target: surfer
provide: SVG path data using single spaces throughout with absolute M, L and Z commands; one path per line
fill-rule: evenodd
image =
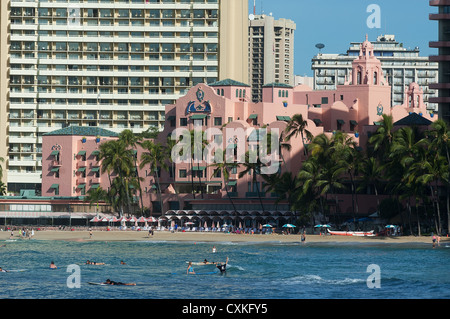
M 54 263 L 52 260 L 49 267 L 51 269 L 57 269 L 58 268 Z
M 226 271 L 226 267 L 228 263 L 228 256 L 225 263 L 218 263 L 218 265 L 216 266 L 220 271 L 221 273 L 225 273 Z
M 125 283 L 112 281 L 109 279 L 107 279 L 104 284 L 109 285 L 117 285 L 132 286 L 136 286 L 136 284 L 134 283 Z
M 3 270 L 0 266 L 0 272 L 9 272 L 7 270 Z
M 120 262 L 121 265 L 126 265 L 126 264 L 122 259 Z
M 192 262 L 189 262 L 187 270 L 187 274 L 195 274 L 195 272 L 192 266 Z

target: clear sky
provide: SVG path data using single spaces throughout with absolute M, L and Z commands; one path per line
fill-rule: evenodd
M 291 19 L 296 23 L 294 68 L 296 75 L 305 75 L 312 76 L 311 65 L 311 58 L 319 52 L 315 45 L 320 42 L 326 45 L 321 53 L 346 53 L 351 42 L 363 42 L 367 33 L 369 40 L 374 41 L 379 34 L 394 34 L 398 42 L 403 43 L 405 48 L 412 48 L 419 47 L 421 56 L 427 56 L 437 54 L 437 50 L 428 47 L 429 41 L 436 41 L 438 37 L 438 21 L 429 21 L 429 14 L 437 12 L 437 7 L 429 7 L 429 0 L 256 0 L 256 14 L 272 14 L 275 19 L 284 18 Z M 367 12 L 367 7 L 372 4 L 379 5 L 381 28 L 368 28 L 367 20 L 374 12 Z M 249 13 L 253 13 L 253 0 L 249 0 Z

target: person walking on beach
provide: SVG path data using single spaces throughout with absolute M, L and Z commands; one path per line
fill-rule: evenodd
M 11 230 L 10 237 L 10 239 L 13 239 L 14 234 L 13 230 Z
M 306 242 L 306 236 L 305 231 L 304 231 L 301 236 L 301 242 L 304 243 Z
M 90 240 L 91 238 L 92 240 L 92 234 L 93 236 L 92 229 L 89 229 Z

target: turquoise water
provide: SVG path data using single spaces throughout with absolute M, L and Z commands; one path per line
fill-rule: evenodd
M 0 299 L 211 299 L 411 299 L 445 299 L 450 298 L 450 278 L 448 274 L 450 258 L 450 242 L 432 250 L 431 245 L 415 244 L 299 243 L 248 243 L 140 242 L 77 242 L 26 240 L 18 240 L 14 242 L 0 242 L 7 245 L 0 248 L 0 266 L 7 270 L 26 270 L 22 272 L 0 273 Z M 227 255 L 230 259 L 227 274 L 186 275 L 187 261 L 225 261 Z M 80 267 L 80 288 L 68 288 L 67 279 L 72 273 L 67 271 L 67 265 L 76 264 Z M 378 265 L 380 272 L 380 288 L 369 288 L 366 281 L 371 274 L 366 268 L 373 264 Z M 124 282 L 135 282 L 137 286 L 92 286 L 87 282 L 101 282 L 107 279 Z M 195 272 L 210 272 L 216 270 L 213 265 L 203 266 L 194 266 Z M 84 265 L 87 259 L 107 264 L 103 266 Z M 52 260 L 60 268 L 52 271 L 48 267 Z M 217 247 L 217 253 L 212 253 L 213 244 Z M 120 265 L 122 259 L 127 265 Z

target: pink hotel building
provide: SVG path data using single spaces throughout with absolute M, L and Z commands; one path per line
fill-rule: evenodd
M 258 139 L 250 134 L 246 141 L 240 141 L 234 136 L 226 136 L 227 129 L 255 129 L 265 127 L 270 131 L 277 129 L 282 132 L 293 115 L 300 114 L 309 122 L 307 129 L 315 136 L 322 133 L 331 134 L 337 130 L 348 133 L 361 145 L 365 145 L 370 131 L 374 131 L 383 114 L 392 114 L 395 122 L 410 116 L 420 116 L 426 122 L 436 120 L 437 116 L 426 109 L 421 88 L 415 82 L 405 89 L 404 105 L 391 106 L 390 86 L 386 82 L 380 62 L 373 54 L 373 46 L 366 38 L 359 55 L 353 62 L 352 73 L 345 83 L 334 91 L 315 91 L 304 85 L 292 87 L 276 83 L 265 85 L 263 89 L 263 100 L 258 103 L 250 102 L 250 86 L 231 80 L 225 80 L 210 84 L 198 84 L 172 105 L 166 105 L 166 121 L 164 130 L 159 136 L 159 142 L 164 145 L 168 136 L 176 129 L 184 128 L 190 130 L 200 123 L 202 131 L 215 128 L 223 132 L 223 149 L 234 149 L 233 153 L 244 152 L 253 148 Z M 100 187 L 108 190 L 109 182 L 107 174 L 102 174 L 97 158 L 99 145 L 104 141 L 117 138 L 117 134 L 100 128 L 80 127 L 69 127 L 46 134 L 43 138 L 43 155 L 42 196 L 82 196 L 90 189 Z M 226 222 L 235 214 L 226 191 L 223 176 L 213 176 L 214 168 L 204 161 L 193 165 L 189 162 L 176 164 L 174 173 L 162 171 L 160 180 L 163 196 L 163 214 L 170 218 L 186 220 L 201 216 Z M 264 214 L 250 174 L 238 179 L 239 168 L 231 172 L 228 185 L 228 190 L 240 217 L 249 226 L 272 219 L 278 223 L 294 221 L 293 213 L 282 203 L 276 204 L 273 194 L 263 192 L 261 179 L 257 185 L 263 196 Z M 281 171 L 298 171 L 303 160 L 303 143 L 299 137 L 290 141 L 291 151 L 281 150 Z M 145 207 L 149 207 L 155 213 L 161 212 L 159 198 L 155 190 L 153 176 L 144 168 L 138 175 L 145 178 L 141 185 Z M 360 213 L 366 215 L 376 211 L 376 201 L 368 196 L 360 201 Z M 350 213 L 351 202 L 344 199 L 339 211 Z M 197 192 L 194 199 L 192 193 L 191 174 L 195 175 L 193 182 Z M 138 159 L 143 150 L 138 149 L 137 153 Z

